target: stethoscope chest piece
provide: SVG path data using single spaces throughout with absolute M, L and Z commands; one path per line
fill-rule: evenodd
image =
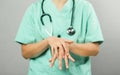
M 71 36 L 75 34 L 75 30 L 71 25 L 67 30 L 67 34 Z

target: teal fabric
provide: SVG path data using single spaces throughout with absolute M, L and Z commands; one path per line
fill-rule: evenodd
M 104 41 L 101 30 L 99 22 L 94 10 L 93 6 L 88 1 L 84 0 L 75 0 L 75 7 L 74 20 L 73 27 L 74 27 L 76 31 L 75 35 L 71 36 L 68 35 L 66 31 L 67 31 L 67 29 L 70 25 L 72 9 L 72 0 L 68 0 L 65 4 L 63 8 L 60 10 L 58 10 L 52 0 L 45 0 L 44 7 L 45 12 L 50 14 L 52 18 L 53 22 L 52 24 L 53 26 L 53 36 L 56 36 L 61 35 L 61 38 L 64 38 L 72 40 L 76 42 L 77 43 L 84 43 L 95 42 L 99 42 L 100 44 Z M 37 57 L 32 59 L 30 59 L 29 71 L 28 75 L 91 75 L 91 66 L 90 57 L 86 57 L 78 56 L 72 53 L 71 52 L 72 57 L 76 60 L 74 63 L 70 61 L 69 62 L 69 69 L 66 69 L 65 66 L 64 59 L 63 62 L 62 70 L 59 70 L 58 65 L 58 61 L 57 59 L 52 69 L 48 66 L 51 64 L 47 61 L 51 58 L 51 51 L 49 47 L 49 49 L 44 52 L 44 53 Z M 23 17 L 20 27 L 16 36 L 16 42 L 26 44 L 34 43 L 39 42 L 44 39 L 50 36 L 45 32 L 45 31 L 44 27 L 42 25 L 40 19 L 41 14 L 42 16 L 41 5 L 42 0 L 40 0 L 31 4 L 26 11 L 24 16 Z M 49 29 L 51 26 L 51 23 L 50 23 L 48 18 L 46 17 L 45 16 L 44 21 L 46 26 L 48 26 Z

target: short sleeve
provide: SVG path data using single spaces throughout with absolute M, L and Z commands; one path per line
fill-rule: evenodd
M 100 24 L 97 17 L 93 7 L 89 2 L 88 4 L 88 8 L 87 6 L 88 10 L 87 8 L 88 14 L 87 22 L 86 25 L 87 23 L 86 27 L 87 25 L 86 29 L 86 33 L 85 42 L 98 42 L 100 44 L 104 41 L 101 29 Z
M 16 42 L 24 44 L 33 43 L 35 42 L 35 35 L 34 22 L 34 11 L 33 4 L 29 6 L 26 11 L 22 19 L 22 22 L 21 23 L 18 31 L 15 39 Z

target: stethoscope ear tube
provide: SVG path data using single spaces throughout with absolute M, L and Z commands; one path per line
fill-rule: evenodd
M 48 16 L 50 20 L 51 24 L 52 23 L 52 19 L 50 15 L 48 14 L 43 14 L 40 19 L 43 26 L 44 24 L 45 26 L 43 19 L 43 17 Z

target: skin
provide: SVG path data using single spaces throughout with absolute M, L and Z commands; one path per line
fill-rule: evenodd
M 34 58 L 38 56 L 44 52 L 49 46 L 51 47 L 52 57 L 49 61 L 51 63 L 50 66 L 52 67 L 53 66 L 56 59 L 60 60 L 59 61 L 59 69 L 62 69 L 62 59 L 64 58 L 65 59 L 66 67 L 67 69 L 68 67 L 68 59 L 69 59 L 74 62 L 75 61 L 71 56 L 69 53 L 69 49 L 66 43 L 68 43 L 68 44 L 73 42 L 74 41 L 63 39 L 64 38 L 50 37 L 37 43 L 31 44 L 22 44 L 22 53 L 23 57 L 27 59 L 32 58 Z
M 99 50 L 99 44 L 97 43 L 91 43 L 81 44 L 75 43 L 72 41 L 61 38 L 54 37 L 50 37 L 37 43 L 31 44 L 24 44 L 20 47 L 22 47 L 22 53 L 23 57 L 27 59 L 32 58 L 34 58 L 38 56 L 44 52 L 48 47 L 49 47 L 53 48 L 51 50 L 52 54 L 52 58 L 49 60 L 51 68 L 53 66 L 56 59 L 60 60 L 59 61 L 59 69 L 62 69 L 62 59 L 64 58 L 66 64 L 66 68 L 70 67 L 68 65 L 68 59 L 69 59 L 74 62 L 75 61 L 71 56 L 69 53 L 70 51 L 77 55 L 82 56 L 94 56 L 98 54 Z
M 49 61 L 51 62 L 50 66 L 52 67 L 56 59 L 58 58 L 59 62 L 59 69 L 62 69 L 62 59 L 64 58 L 65 59 L 66 67 L 67 69 L 68 67 L 68 59 L 72 60 L 70 61 L 74 61 L 74 60 L 69 53 L 69 48 L 66 43 L 72 43 L 73 41 L 68 40 L 61 38 L 54 37 L 50 37 L 47 39 L 51 48 L 52 52 L 52 57 Z
M 73 59 L 69 53 L 70 51 L 75 54 L 81 56 L 94 56 L 98 54 L 99 50 L 99 44 L 97 43 L 93 43 L 79 44 L 74 42 L 70 40 L 65 39 L 52 36 L 53 37 L 48 37 L 48 38 L 36 43 L 30 44 L 22 44 L 21 49 L 22 47 L 22 53 L 23 57 L 27 59 L 32 58 L 34 58 L 38 56 L 44 52 L 46 50 L 47 50 L 48 47 L 52 48 L 51 49 L 52 56 L 50 60 L 49 60 L 51 68 L 53 66 L 56 59 L 58 59 L 59 63 L 58 63 L 59 65 L 59 69 L 62 69 L 62 59 L 64 59 L 66 64 L 66 68 L 70 67 L 68 65 L 68 63 L 69 65 L 68 60 L 74 61 L 73 62 L 75 61 L 74 58 Z M 60 11 L 66 2 L 68 0 L 53 0 L 54 5 L 55 4 L 59 11 Z
M 64 4 L 68 1 L 66 0 L 53 0 L 53 2 L 56 6 L 59 11 L 63 8 Z

